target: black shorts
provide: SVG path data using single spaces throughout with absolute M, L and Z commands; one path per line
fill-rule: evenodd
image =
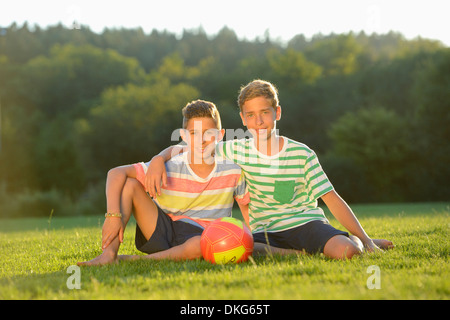
M 302 250 L 310 254 L 323 253 L 323 250 L 328 240 L 337 235 L 342 235 L 349 236 L 348 232 L 337 230 L 326 221 L 320 220 L 315 220 L 294 228 L 278 232 L 258 232 L 253 234 L 254 242 L 264 243 L 274 247 L 289 249 Z
M 151 239 L 146 239 L 138 225 L 136 225 L 136 231 L 135 240 L 136 248 L 140 251 L 149 254 L 169 249 L 175 246 L 182 244 L 189 239 L 195 236 L 200 236 L 204 229 L 199 224 L 195 226 L 195 222 L 191 223 L 182 221 L 174 221 L 158 207 L 158 216 L 155 230 L 150 238 Z

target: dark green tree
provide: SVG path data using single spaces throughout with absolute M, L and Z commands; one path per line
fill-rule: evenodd
M 35 106 L 50 116 L 60 113 L 72 112 L 81 101 L 97 99 L 103 90 L 111 86 L 121 85 L 129 82 L 138 83 L 144 80 L 144 72 L 136 59 L 123 57 L 114 50 L 103 50 L 90 46 L 77 47 L 72 45 L 61 46 L 57 45 L 51 51 L 50 57 L 40 56 L 29 61 L 23 68 L 23 95 L 28 97 Z
M 405 181 L 405 177 L 410 174 L 409 170 L 414 160 L 410 158 L 412 154 L 410 137 L 411 129 L 408 123 L 391 111 L 378 107 L 368 109 L 361 109 L 355 113 L 349 113 L 341 117 L 331 128 L 329 133 L 334 143 L 335 152 L 338 156 L 351 159 L 359 168 L 355 171 L 365 172 L 363 179 L 370 184 L 369 188 L 373 190 L 375 200 L 404 201 L 405 193 L 402 189 L 402 185 Z M 359 179 L 353 175 L 352 179 Z
M 175 141 L 171 141 L 172 135 L 176 129 L 180 128 L 182 124 L 181 110 L 187 103 L 199 97 L 199 93 L 195 88 L 183 83 L 173 85 L 167 80 L 161 80 L 151 85 L 141 86 L 130 84 L 120 87 L 108 89 L 102 95 L 99 105 L 92 109 L 87 119 L 79 121 L 77 125 L 80 138 L 80 150 L 84 155 L 84 162 L 88 170 L 89 180 L 105 177 L 107 171 L 113 167 L 140 161 L 148 161 L 156 154 L 168 146 L 179 142 L 176 132 L 173 137 Z

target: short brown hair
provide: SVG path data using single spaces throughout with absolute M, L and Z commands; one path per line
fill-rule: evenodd
M 263 97 L 270 100 L 271 104 L 274 109 L 279 105 L 278 92 L 276 87 L 271 83 L 267 81 L 262 80 L 254 80 L 245 86 L 241 87 L 240 93 L 238 99 L 238 104 L 242 113 L 243 106 L 245 103 L 247 101 L 257 97 Z
M 217 129 L 221 130 L 222 128 L 220 115 L 218 110 L 214 103 L 208 101 L 200 100 L 197 100 L 190 102 L 182 109 L 183 121 L 183 129 L 186 129 L 188 121 L 193 118 L 197 118 L 204 117 L 210 118 L 214 120 Z

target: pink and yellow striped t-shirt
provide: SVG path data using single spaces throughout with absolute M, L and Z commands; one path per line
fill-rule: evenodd
M 170 215 L 173 220 L 187 219 L 197 221 L 200 225 L 205 226 L 208 222 L 218 218 L 231 216 L 234 199 L 240 204 L 245 205 L 249 203 L 250 199 L 248 191 L 246 189 L 246 182 L 241 168 L 232 162 L 216 161 L 214 168 L 207 178 L 202 178 L 196 175 L 188 164 L 186 152 L 177 156 L 166 162 L 167 180 L 166 188 L 161 188 L 161 195 L 156 197 L 154 201 L 165 213 Z M 145 177 L 148 167 L 148 163 L 141 162 L 134 164 L 137 174 L 137 180 L 144 186 Z

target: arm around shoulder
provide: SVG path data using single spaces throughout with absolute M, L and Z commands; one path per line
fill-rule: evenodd
M 166 187 L 167 179 L 167 175 L 165 166 L 165 162 L 169 161 L 173 157 L 183 152 L 184 151 L 184 147 L 180 145 L 175 145 L 167 148 L 162 151 L 157 155 L 153 157 L 149 163 L 145 179 L 145 188 L 148 192 L 151 197 L 153 198 L 161 194 L 161 185 Z

